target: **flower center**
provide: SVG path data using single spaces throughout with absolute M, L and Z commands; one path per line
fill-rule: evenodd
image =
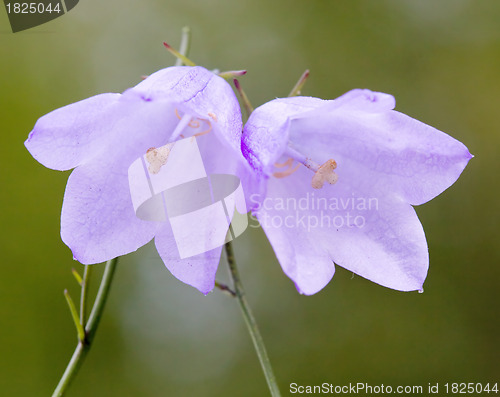
M 146 159 L 149 164 L 148 169 L 151 174 L 157 174 L 160 170 L 162 166 L 166 164 L 171 150 L 178 138 L 185 138 L 183 131 L 188 127 L 195 130 L 199 129 L 204 124 L 208 125 L 203 131 L 192 134 L 191 137 L 197 137 L 211 132 L 212 128 L 211 120 L 199 118 L 193 118 L 190 114 L 186 113 L 181 116 L 176 108 L 175 110 L 175 114 L 179 121 L 172 133 L 167 144 L 158 148 L 152 147 L 147 150 L 146 155 Z M 208 113 L 208 116 L 215 122 L 217 122 L 217 116 L 213 113 Z
M 273 175 L 278 178 L 283 178 L 292 174 L 299 168 L 300 164 L 302 164 L 307 168 L 314 172 L 311 183 L 311 186 L 315 189 L 321 189 L 326 182 L 332 185 L 336 183 L 338 179 L 338 175 L 334 171 L 338 164 L 332 159 L 327 160 L 324 164 L 320 165 L 311 160 L 292 148 L 288 146 L 284 153 L 288 158 L 285 162 L 273 164 L 278 168 L 288 167 L 283 171 L 274 172 Z M 292 168 L 293 162 L 297 161 L 299 164 Z
M 175 110 L 176 117 L 180 120 L 172 134 L 170 138 L 170 143 L 176 140 L 180 137 L 184 138 L 182 132 L 187 126 L 193 129 L 199 129 L 202 123 L 207 123 L 207 128 L 200 132 L 193 134 L 195 137 L 207 134 L 212 130 L 212 125 L 209 119 L 196 118 L 195 120 L 190 114 L 186 113 L 181 117 L 177 109 Z M 215 122 L 217 122 L 217 116 L 213 113 L 208 113 L 208 116 Z

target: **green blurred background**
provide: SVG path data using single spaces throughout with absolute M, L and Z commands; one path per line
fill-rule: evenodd
M 175 62 L 162 45 L 163 40 L 178 46 L 181 28 L 188 24 L 193 30 L 192 60 L 209 68 L 249 70 L 241 80 L 254 106 L 287 94 L 304 69 L 309 68 L 312 74 L 302 94 L 332 99 L 352 88 L 368 88 L 393 94 L 397 99 L 397 109 L 444 131 L 466 144 L 475 157 L 454 186 L 432 202 L 416 208 L 428 238 L 431 263 L 424 294 L 398 292 L 381 287 L 337 267 L 335 278 L 324 290 L 312 297 L 300 296 L 281 270 L 261 230 L 249 229 L 234 245 L 249 300 L 255 312 L 284 395 L 288 395 L 290 382 L 302 384 L 365 382 L 375 385 L 426 385 L 430 382 L 500 382 L 500 246 L 499 242 L 500 56 L 500 2 L 496 0 L 372 0 L 326 1 L 257 0 L 228 2 L 215 0 L 180 1 L 82 0 L 70 13 L 47 24 L 12 35 L 5 10 L 0 11 L 0 109 L 1 169 L 0 396 L 50 396 L 76 345 L 75 331 L 62 292 L 67 287 L 76 300 L 79 289 L 71 274 L 71 267 L 81 268 L 59 237 L 60 211 L 67 173 L 48 170 L 33 160 L 22 144 L 38 118 L 51 110 L 101 92 L 121 92 L 148 74 Z M 206 297 L 175 279 L 163 266 L 151 244 L 126 257 L 120 264 L 105 315 L 91 351 L 68 396 L 260 396 L 268 391 L 236 302 L 216 290 Z M 219 280 L 228 281 L 226 267 L 221 264 Z

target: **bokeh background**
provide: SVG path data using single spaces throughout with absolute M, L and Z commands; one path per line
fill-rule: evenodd
M 324 290 L 312 297 L 300 296 L 283 273 L 261 229 L 249 229 L 234 245 L 247 294 L 261 328 L 283 395 L 288 395 L 290 382 L 302 384 L 365 382 L 375 385 L 425 385 L 437 382 L 500 382 L 500 234 L 499 230 L 500 68 L 500 2 L 496 0 L 353 0 L 347 1 L 321 0 L 184 1 L 82 0 L 70 13 L 47 24 L 12 35 L 5 10 L 0 10 L 0 213 L 1 225 L 0 248 L 0 396 L 50 396 L 76 345 L 75 331 L 62 293 L 66 287 L 76 300 L 79 289 L 71 274 L 72 267 L 82 270 L 59 237 L 60 211 L 67 173 L 48 170 L 33 160 L 22 145 L 37 118 L 54 109 L 101 92 L 120 92 L 140 81 L 140 76 L 173 64 L 174 58 L 161 46 L 164 40 L 178 46 L 182 26 L 190 25 L 193 32 L 191 59 L 209 68 L 249 70 L 241 81 L 254 106 L 287 94 L 302 72 L 308 67 L 312 74 L 302 94 L 332 99 L 352 88 L 368 88 L 393 94 L 397 99 L 397 109 L 444 131 L 465 143 L 475 156 L 457 183 L 439 197 L 417 209 L 428 239 L 431 263 L 424 293 L 402 293 L 381 287 L 337 267 L 335 278 Z M 101 326 L 91 352 L 67 396 L 266 396 L 266 384 L 235 300 L 216 290 L 206 297 L 173 278 L 150 245 L 121 260 Z M 225 263 L 221 264 L 218 279 L 228 281 Z

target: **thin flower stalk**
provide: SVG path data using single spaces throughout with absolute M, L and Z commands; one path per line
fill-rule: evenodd
M 78 344 L 57 386 L 51 397 L 62 397 L 75 377 L 90 349 L 96 332 L 100 322 L 110 290 L 116 268 L 118 262 L 118 258 L 114 258 L 107 262 L 98 292 L 89 319 L 84 328 L 82 326 L 83 333 L 79 331 Z M 76 322 L 81 326 L 78 322 L 78 316 L 75 308 L 73 316 Z M 79 318 L 84 318 L 82 311 Z M 66 292 L 64 296 L 69 296 Z
M 258 328 L 257 324 L 247 300 L 237 267 L 235 258 L 231 242 L 227 242 L 225 247 L 228 265 L 231 277 L 233 282 L 235 295 L 237 299 L 244 319 L 256 351 L 272 397 L 280 397 L 280 392 L 263 339 Z

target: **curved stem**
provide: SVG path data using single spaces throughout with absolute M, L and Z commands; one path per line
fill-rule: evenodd
M 86 343 L 90 345 L 94 337 L 104 310 L 105 305 L 108 297 L 111 285 L 118 261 L 118 258 L 114 258 L 107 262 L 101 282 L 92 310 L 85 328 L 86 336 Z
M 245 110 L 247 118 L 249 118 L 254 109 L 249 100 L 246 94 L 237 79 L 233 79 L 233 82 L 236 89 L 238 93 L 239 94 Z
M 100 321 L 110 289 L 118 260 L 117 257 L 107 262 L 101 282 L 92 310 L 85 328 L 85 338 L 79 342 L 68 365 L 51 397 L 59 397 L 63 396 L 68 387 L 76 375 L 91 346 L 92 341 L 94 337 Z M 87 272 L 87 279 L 84 274 L 84 282 L 89 280 Z M 85 317 L 81 311 L 80 318 Z M 83 292 L 84 285 L 82 285 L 82 298 Z
M 91 266 L 84 266 L 84 272 L 81 284 L 80 308 L 80 323 L 83 328 L 86 322 L 87 311 L 88 289 L 89 282 L 93 267 Z
M 279 397 L 280 393 L 264 343 L 256 322 L 246 298 L 237 268 L 231 241 L 225 244 L 227 260 L 234 287 L 234 291 L 239 303 L 241 311 L 248 329 L 266 379 L 272 397 Z
M 181 41 L 179 49 L 179 53 L 183 55 L 183 56 L 187 56 L 189 52 L 191 41 L 191 30 L 189 26 L 186 26 L 182 28 L 182 32 Z M 176 66 L 182 66 L 185 64 L 181 58 L 177 58 L 175 65 Z
M 309 71 L 308 69 L 304 71 L 304 72 L 299 79 L 289 94 L 288 97 L 292 97 L 300 95 L 303 87 L 306 82 L 306 81 L 309 76 Z
M 67 366 L 65 371 L 62 376 L 52 396 L 53 397 L 58 397 L 63 396 L 67 388 L 79 369 L 86 355 L 88 348 L 86 348 L 84 343 L 79 342 L 72 356 L 70 361 Z
M 78 340 L 82 342 L 85 338 L 85 332 L 83 327 L 79 320 L 79 316 L 72 298 L 71 298 L 67 289 L 64 290 L 64 295 L 66 300 L 76 328 L 77 330 Z

